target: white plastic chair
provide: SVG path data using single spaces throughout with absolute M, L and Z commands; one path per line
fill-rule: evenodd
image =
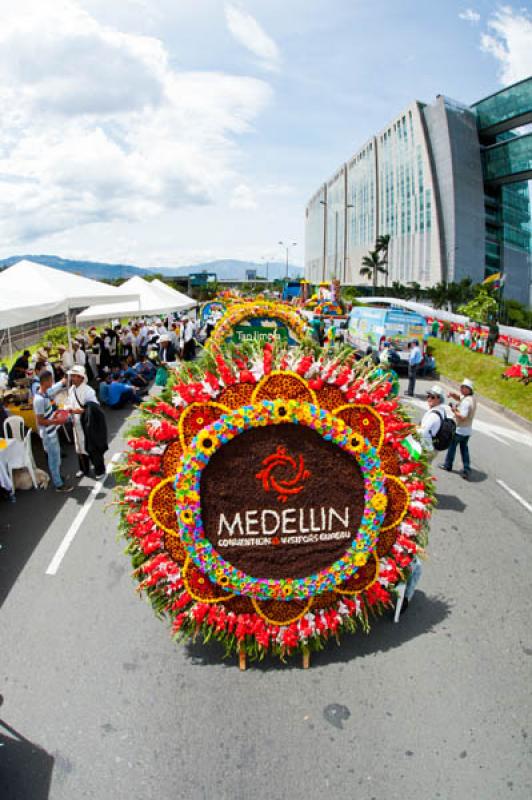
M 19 462 L 11 462 L 9 465 L 9 475 L 12 487 L 12 494 L 15 495 L 15 487 L 13 477 L 13 470 L 18 469 L 27 469 L 32 480 L 33 488 L 38 488 L 38 484 L 36 474 L 36 470 L 31 441 L 31 430 L 29 430 L 23 440 L 23 453 Z
M 23 442 L 24 440 L 24 419 L 20 416 L 14 415 L 8 417 L 5 419 L 3 428 L 4 432 L 4 437 L 7 439 L 11 438 Z

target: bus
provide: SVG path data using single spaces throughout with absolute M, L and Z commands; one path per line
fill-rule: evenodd
M 349 314 L 347 325 L 346 342 L 364 353 L 370 345 L 377 354 L 382 348 L 384 341 L 390 341 L 397 352 L 402 362 L 407 363 L 408 359 L 408 343 L 414 339 L 418 341 L 424 358 L 426 344 L 429 334 L 429 329 L 425 318 L 418 313 L 396 307 L 355 306 Z

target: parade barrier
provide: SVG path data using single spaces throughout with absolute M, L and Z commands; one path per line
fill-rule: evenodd
M 365 362 L 356 362 L 352 351 L 316 357 L 309 348 L 284 349 L 276 342 L 223 351 L 214 346 L 201 365 L 175 373 L 161 398 L 152 398 L 141 407 L 142 418 L 129 439 L 117 491 L 122 530 L 140 590 L 148 596 L 157 614 L 168 619 L 176 640 L 219 640 L 227 654 L 237 654 L 242 669 L 248 661 L 272 653 L 282 660 L 299 653 L 308 668 L 311 652 L 348 632 L 369 631 L 371 618 L 393 605 L 426 547 L 434 487 L 413 425 L 397 400 L 390 397 L 391 382 Z

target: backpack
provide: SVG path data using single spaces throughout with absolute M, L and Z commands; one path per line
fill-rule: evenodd
M 453 418 L 443 416 L 435 409 L 431 409 L 441 418 L 441 423 L 438 431 L 432 439 L 433 446 L 436 451 L 443 451 L 448 449 L 456 431 L 456 424 Z

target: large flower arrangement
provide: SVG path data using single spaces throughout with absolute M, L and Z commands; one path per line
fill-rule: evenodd
M 122 527 L 140 590 L 146 593 L 157 613 L 169 619 L 176 639 L 218 639 L 228 653 L 238 651 L 256 659 L 269 651 L 281 657 L 322 648 L 328 640 L 360 628 L 368 632 L 372 615 L 382 613 L 393 601 L 398 584 L 407 580 L 415 556 L 421 554 L 426 543 L 434 489 L 411 423 L 396 400 L 390 397 L 390 382 L 364 363 L 355 362 L 352 353 L 317 357 L 301 348 L 286 352 L 269 343 L 261 351 L 257 346 L 229 358 L 218 349 L 196 374 L 184 370 L 175 375 L 164 395 L 141 406 L 142 420 L 129 441 L 123 465 L 124 482 L 117 488 Z M 271 430 L 288 423 L 310 429 L 357 461 L 364 481 L 364 509 L 360 524 L 342 556 L 325 568 L 300 577 L 275 579 L 250 575 L 223 558 L 205 537 L 202 518 L 201 476 L 215 453 L 246 431 L 271 426 Z M 299 491 L 293 479 L 275 485 L 280 494 Z M 274 479 L 267 468 L 257 475 L 266 485 Z
M 296 310 L 286 303 L 261 300 L 243 302 L 232 304 L 216 325 L 206 345 L 210 348 L 223 345 L 228 337 L 230 337 L 235 326 L 247 320 L 262 318 L 274 319 L 283 323 L 294 335 L 297 341 L 301 341 L 308 333 L 306 323 Z

